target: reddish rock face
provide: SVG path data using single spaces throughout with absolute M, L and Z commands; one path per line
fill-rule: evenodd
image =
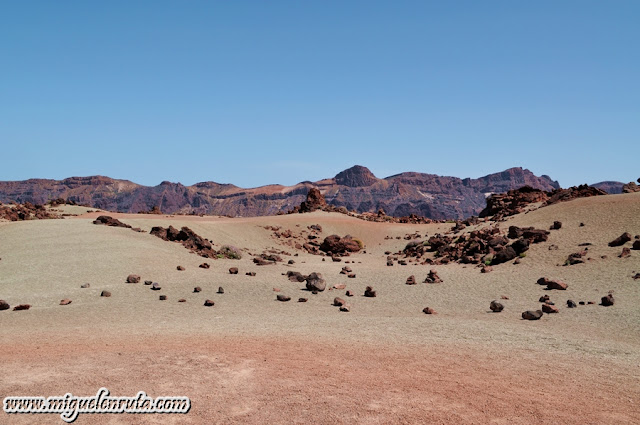
M 525 185 L 548 191 L 557 188 L 558 184 L 546 176 L 537 177 L 527 169 L 513 168 L 476 179 L 464 179 L 411 172 L 403 173 L 378 180 L 366 167 L 356 166 L 337 174 L 334 178 L 311 182 L 303 182 L 290 187 L 271 185 L 249 190 L 226 184 L 203 182 L 188 187 L 178 183 L 164 182 L 154 187 L 142 186 L 129 181 L 97 176 L 72 178 L 58 181 L 54 180 L 35 179 L 15 182 L 0 182 L 0 202 L 16 201 L 21 202 L 44 203 L 52 197 L 61 197 L 71 202 L 112 211 L 136 213 L 142 211 L 172 213 L 184 213 L 241 216 L 271 215 L 308 201 L 309 209 L 323 205 L 319 194 L 330 200 L 330 206 L 375 214 L 380 210 L 394 217 L 422 216 L 437 219 L 462 219 L 479 213 L 486 206 L 485 193 L 503 193 Z M 317 189 L 310 197 L 306 196 L 311 187 Z M 427 199 L 424 194 L 434 196 Z

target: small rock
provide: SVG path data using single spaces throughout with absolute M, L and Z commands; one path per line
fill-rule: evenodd
M 318 291 L 323 292 L 326 288 L 326 281 L 322 278 L 322 274 L 313 272 L 308 276 L 306 278 L 306 286 L 307 290 L 314 291 Z
M 559 230 L 562 226 L 562 222 L 558 221 L 554 221 L 553 225 L 550 228 L 550 230 Z
M 182 298 L 177 301 L 180 303 L 182 303 L 186 302 L 186 299 Z
M 333 305 L 336 306 L 342 306 L 346 304 L 346 301 L 344 299 L 337 297 L 335 299 L 334 297 Z
M 490 307 L 491 311 L 496 312 L 501 312 L 504 308 L 503 304 L 500 303 L 494 300 L 490 303 Z
M 408 277 L 405 283 L 407 284 L 405 285 L 415 285 L 416 283 L 415 277 L 416 276 L 412 275 Z
M 376 297 L 376 292 L 371 286 L 367 286 L 365 290 L 364 295 L 366 297 Z
M 209 269 L 210 267 L 210 265 L 209 264 L 205 262 L 205 263 L 200 264 L 199 267 L 205 269 Z
M 282 290 L 279 288 L 274 287 L 273 290 L 275 292 L 279 292 Z
M 215 305 L 213 304 L 215 304 L 213 300 L 207 299 L 206 301 L 205 299 L 204 306 L 210 307 Z
M 4 300 L 0 300 L 0 311 L 5 310 L 6 310 L 10 309 L 10 305 Z
M 576 308 L 577 306 L 577 304 L 572 300 L 567 300 L 567 307 L 570 308 Z
M 488 273 L 494 270 L 493 269 L 491 266 L 484 265 L 481 270 L 481 273 Z
M 126 280 L 126 283 L 139 283 L 140 281 L 140 277 L 141 276 L 132 274 L 128 276 Z
M 179 265 L 178 267 L 177 265 L 177 270 L 180 271 L 184 271 L 185 269 L 184 267 Z
M 161 288 L 159 284 L 154 282 L 151 287 L 150 289 L 153 290 L 160 290 Z
M 229 273 L 232 274 L 238 274 L 238 269 L 237 267 L 233 267 L 229 269 Z
M 82 287 L 80 288 L 85 289 L 90 287 L 90 284 L 89 283 L 85 283 L 80 286 Z
M 626 232 L 620 236 L 607 244 L 611 247 L 615 247 L 623 245 L 627 242 L 631 241 L 632 238 L 630 233 Z
M 630 248 L 626 247 L 624 247 L 620 255 L 619 254 L 619 258 L 627 258 L 631 256 L 631 252 Z
M 346 288 L 346 284 L 335 284 L 333 287 L 334 289 L 341 290 Z
M 437 270 L 431 269 L 428 274 L 424 282 L 425 283 L 442 283 L 443 281 L 438 275 L 436 271 Z
M 167 300 L 167 296 L 165 295 L 160 295 L 159 298 L 160 302 L 161 301 Z
M 153 282 L 150 280 L 145 280 L 144 283 L 144 285 L 152 285 Z
M 387 266 L 393 266 L 393 261 L 391 260 L 387 260 Z
M 291 300 L 291 297 L 284 295 L 281 294 L 277 295 L 277 300 L 279 301 L 286 302 Z
M 303 302 L 307 302 L 309 300 L 306 298 L 300 298 L 299 297 L 298 302 L 303 303 Z
M 291 260 L 289 260 L 287 264 L 291 265 L 295 264 L 295 262 L 292 258 Z
M 248 277 L 249 276 L 253 277 L 256 276 L 256 272 L 247 272 L 245 273 Z
M 198 293 L 202 291 L 201 287 L 197 286 L 198 287 L 194 287 L 193 292 L 194 293 Z
M 607 296 L 601 298 L 601 305 L 606 306 L 613 306 L 615 301 L 613 296 L 612 294 L 608 294 Z
M 341 305 L 339 311 L 344 312 L 349 312 L 351 307 L 347 304 Z
M 550 299 L 549 295 L 542 295 L 544 296 L 540 297 L 539 302 L 544 303 L 550 301 Z
M 26 304 L 22 304 L 15 306 L 13 309 L 13 311 L 29 310 L 31 306 L 32 305 Z
M 347 290 L 345 294 L 346 296 L 350 297 L 354 296 L 354 295 L 353 291 L 349 290 Z
M 102 291 L 100 296 L 103 297 L 111 297 L 111 292 L 104 290 Z
M 64 299 L 60 301 L 59 305 L 67 305 L 72 303 L 73 302 L 69 299 Z
M 433 309 L 430 307 L 426 307 L 423 309 L 423 313 L 428 314 L 432 314 L 434 315 L 438 313 Z
M 543 312 L 540 310 L 532 311 L 534 310 L 529 310 L 522 313 L 522 318 L 526 320 L 538 320 L 543 316 Z
M 356 274 L 354 273 L 350 273 L 352 274 L 348 274 L 347 277 L 350 278 L 356 278 Z
M 501 295 L 501 299 L 505 300 L 509 300 L 509 297 L 504 295 Z
M 543 303 L 542 308 L 543 313 L 551 314 L 552 313 L 558 313 L 559 311 L 557 307 L 553 305 L 548 304 L 544 304 Z

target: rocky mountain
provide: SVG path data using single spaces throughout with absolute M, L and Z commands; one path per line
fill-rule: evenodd
M 307 192 L 313 187 L 318 188 L 324 196 L 328 204 L 361 212 L 376 212 L 382 208 L 388 215 L 403 216 L 414 214 L 435 219 L 451 218 L 456 219 L 477 215 L 486 205 L 486 197 L 494 193 L 501 193 L 527 185 L 531 187 L 548 191 L 558 188 L 559 184 L 545 175 L 538 177 L 528 170 L 517 167 L 476 179 L 449 177 L 413 172 L 402 173 L 382 179 L 378 178 L 367 168 L 358 165 L 338 173 L 335 177 L 314 182 L 303 182 L 293 186 L 271 185 L 247 189 L 228 184 L 204 182 L 189 186 L 165 181 L 154 187 L 144 186 L 125 180 L 118 180 L 100 176 L 84 177 L 73 177 L 62 180 L 32 179 L 24 181 L 10 181 L 0 182 L 0 202 L 29 202 L 41 204 L 53 199 L 62 198 L 81 204 L 112 211 L 129 212 L 147 211 L 157 206 L 163 213 L 186 213 L 239 216 L 271 215 L 290 210 L 305 201 Z
M 622 193 L 622 189 L 624 185 L 624 183 L 616 181 L 605 181 L 597 183 L 590 185 L 591 186 L 603 190 L 609 194 L 618 194 Z

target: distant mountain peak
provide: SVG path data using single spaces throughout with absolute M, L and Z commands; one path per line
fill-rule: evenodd
M 365 187 L 370 186 L 379 180 L 369 169 L 363 166 L 356 165 L 339 173 L 335 176 L 336 184 L 352 187 Z

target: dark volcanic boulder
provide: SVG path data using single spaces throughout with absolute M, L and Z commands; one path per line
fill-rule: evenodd
M 625 232 L 620 236 L 607 244 L 611 247 L 615 247 L 623 245 L 628 242 L 632 240 L 631 234 L 627 232 Z
M 128 276 L 126 280 L 126 283 L 139 283 L 140 281 L 140 277 L 141 276 L 132 274 Z
M 371 286 L 367 286 L 365 290 L 364 295 L 366 297 L 376 297 L 377 293 L 376 292 Z
M 10 305 L 5 301 L 4 300 L 0 300 L 0 311 L 5 310 L 6 310 L 10 309 Z
M 306 278 L 306 288 L 311 291 L 316 291 L 323 292 L 326 288 L 326 283 L 321 274 L 313 272 Z
M 537 310 L 533 311 L 534 310 L 529 310 L 522 313 L 522 318 L 526 320 L 538 320 L 543 316 L 543 312 L 541 310 Z
M 277 300 L 282 302 L 286 302 L 291 300 L 291 297 L 284 295 L 281 294 L 277 295 Z
M 606 306 L 613 306 L 615 301 L 613 296 L 611 295 L 613 294 L 609 294 L 606 296 L 601 298 L 601 305 Z
M 99 224 L 114 227 L 116 227 L 131 228 L 132 226 L 125 224 L 116 219 L 109 216 L 103 215 L 98 217 L 93 222 L 93 224 Z
M 13 311 L 29 310 L 31 306 L 30 304 L 22 304 L 15 306 L 13 309 Z
M 503 304 L 499 303 L 499 302 L 495 300 L 490 303 L 490 310 L 494 312 L 501 312 L 504 308 Z
M 348 235 L 342 238 L 337 235 L 331 235 L 326 237 L 323 242 L 320 246 L 320 250 L 326 253 L 330 252 L 335 255 L 338 254 L 345 254 L 358 252 L 362 247 L 362 243 Z
M 182 227 L 180 231 L 170 226 L 168 228 L 158 227 L 153 227 L 149 233 L 167 241 L 179 242 L 186 248 L 192 252 L 206 258 L 217 258 L 218 254 L 213 248 L 210 242 L 206 239 L 196 234 L 194 231 L 187 227 Z
M 504 263 L 516 258 L 517 254 L 515 250 L 510 246 L 508 246 L 496 252 L 491 263 L 492 264 L 499 264 Z

